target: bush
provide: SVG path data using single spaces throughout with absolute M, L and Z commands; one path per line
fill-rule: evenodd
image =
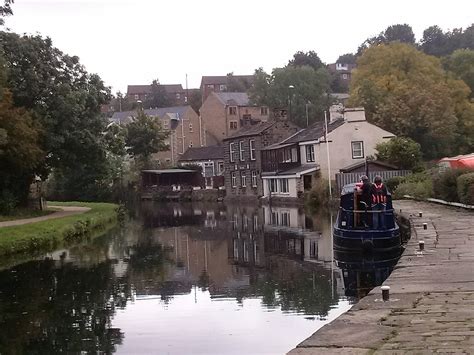
M 434 177 L 433 182 L 433 191 L 435 197 L 446 201 L 455 202 L 459 202 L 457 180 L 460 176 L 469 172 L 463 169 L 449 169 L 442 173 L 441 173 Z
M 3 191 L 0 195 L 0 214 L 5 215 L 9 215 L 13 213 L 18 203 L 18 201 L 16 197 L 11 192 L 7 191 Z
M 457 189 L 458 197 L 460 202 L 465 204 L 474 205 L 474 172 L 461 175 L 457 178 Z
M 423 199 L 431 197 L 433 193 L 433 182 L 429 179 L 421 181 L 407 182 L 403 182 L 398 186 L 393 195 L 394 199 L 401 199 L 405 195 L 409 195 L 421 199 Z
M 391 178 L 386 181 L 386 186 L 387 188 L 390 192 L 394 192 L 401 183 L 405 182 L 405 179 L 407 179 L 403 176 L 396 176 Z
M 329 184 L 326 179 L 318 178 L 309 192 L 306 197 L 307 202 L 310 206 L 315 207 L 327 206 L 329 202 Z

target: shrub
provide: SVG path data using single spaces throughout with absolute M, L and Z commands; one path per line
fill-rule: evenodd
M 329 184 L 326 179 L 318 178 L 311 189 L 307 195 L 307 202 L 310 206 L 315 207 L 327 206 L 329 202 Z
M 449 169 L 442 173 L 441 173 L 434 177 L 433 182 L 433 191 L 435 197 L 446 201 L 455 202 L 459 202 L 457 182 L 458 177 L 462 175 L 467 173 L 467 171 L 463 169 Z
M 8 215 L 12 214 L 16 207 L 18 203 L 18 201 L 16 197 L 11 192 L 7 191 L 3 191 L 0 195 L 0 214 Z
M 407 179 L 403 176 L 394 176 L 386 181 L 386 186 L 390 192 L 394 192 L 401 183 L 405 182 L 405 179 Z
M 406 182 L 402 182 L 397 188 L 394 193 L 394 199 L 401 199 L 405 195 L 409 195 L 418 198 L 423 199 L 431 197 L 433 193 L 433 184 L 430 179 L 426 179 L 422 181 Z
M 457 178 L 457 189 L 458 197 L 460 202 L 466 204 L 474 205 L 474 172 L 461 175 Z

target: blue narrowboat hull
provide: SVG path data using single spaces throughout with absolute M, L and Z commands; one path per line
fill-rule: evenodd
M 338 227 L 334 227 L 334 248 L 339 250 L 348 251 L 373 252 L 385 252 L 400 249 L 401 247 L 401 239 L 399 227 L 395 223 L 395 228 L 382 230 L 371 230 L 365 229 L 361 230 L 355 229 L 345 229 Z

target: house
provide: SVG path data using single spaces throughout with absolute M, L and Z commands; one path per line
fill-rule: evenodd
M 212 92 L 219 92 L 236 91 L 240 91 L 234 89 L 241 88 L 240 92 L 241 91 L 245 91 L 253 84 L 254 80 L 254 75 L 229 75 L 222 76 L 202 76 L 200 88 L 202 95 L 202 101 L 203 103 Z
M 159 117 L 163 128 L 170 131 L 169 137 L 166 143 L 169 145 L 169 150 L 156 153 L 153 156 L 153 160 L 159 165 L 176 165 L 179 158 L 185 153 L 188 148 L 202 145 L 202 132 L 200 119 L 196 112 L 189 106 L 176 106 L 154 109 L 150 109 L 144 110 L 145 114 L 155 117 Z M 127 124 L 131 122 L 138 112 L 135 111 L 126 111 L 122 112 L 115 112 L 110 121 L 117 124 Z
M 237 132 L 240 128 L 253 125 L 262 122 L 268 121 L 270 116 L 268 107 L 251 105 L 247 93 L 241 92 L 212 92 L 203 103 L 199 113 L 203 124 L 204 136 L 204 145 L 212 145 L 221 143 L 226 138 Z
M 302 196 L 304 191 L 310 189 L 316 177 L 317 170 L 322 178 L 335 180 L 336 174 L 342 169 L 356 163 L 365 162 L 366 157 L 375 154 L 375 146 L 395 136 L 394 135 L 366 121 L 364 108 L 348 108 L 343 111 L 343 117 L 328 122 L 327 133 L 324 122 L 318 122 L 279 143 L 262 150 L 262 160 L 266 162 L 262 166 L 262 176 L 264 188 L 264 197 L 268 198 L 277 197 L 289 197 L 293 198 Z M 329 144 L 329 156 L 327 149 Z
M 200 166 L 202 170 L 202 174 L 205 179 L 205 184 L 207 188 L 218 188 L 224 185 L 224 147 L 221 145 L 214 145 L 216 146 L 200 147 L 195 147 L 187 149 L 185 153 L 179 158 L 178 162 L 180 166 L 191 165 L 195 165 Z
M 330 73 L 336 76 L 337 82 L 336 87 L 333 87 L 333 90 L 340 92 L 348 92 L 353 70 L 356 68 L 356 64 L 344 63 L 333 63 L 328 65 L 328 69 Z
M 182 105 L 186 105 L 188 101 L 186 91 L 181 84 L 160 84 L 166 94 L 168 100 L 177 106 Z M 152 85 L 127 85 L 127 92 L 126 96 L 129 98 L 130 102 L 137 102 L 139 101 L 144 102 L 151 98 L 152 94 Z
M 261 177 L 262 171 L 262 164 L 261 157 L 259 153 L 262 149 L 286 138 L 297 132 L 298 128 L 287 120 L 282 118 L 243 127 L 243 128 L 228 138 L 224 139 L 224 167 L 225 185 L 227 197 L 261 197 L 263 194 L 263 189 Z

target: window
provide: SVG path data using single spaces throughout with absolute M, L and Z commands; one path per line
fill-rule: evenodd
M 234 189 L 235 188 L 237 187 L 236 174 L 235 172 L 231 172 L 231 185 Z
M 218 175 L 222 175 L 222 174 L 224 171 L 224 163 L 222 162 L 218 162 Z
M 237 113 L 237 107 L 233 106 L 232 106 L 230 107 L 229 108 L 229 115 L 236 115 Z
M 214 89 L 214 85 L 210 84 L 208 84 L 207 87 L 209 89 Z
M 219 87 L 220 91 L 226 91 L 227 89 L 226 85 L 221 84 Z
M 237 125 L 237 121 L 231 121 L 229 122 L 230 126 L 230 129 L 233 130 L 237 130 L 238 126 Z
M 251 176 L 252 183 L 252 187 L 257 187 L 257 173 L 256 171 L 252 171 Z
M 256 160 L 255 149 L 255 140 L 251 140 L 249 141 L 250 155 L 250 159 L 252 160 Z
M 352 153 L 352 157 L 353 159 L 364 158 L 364 154 L 363 141 L 355 141 L 351 142 Z
M 257 232 L 259 228 L 258 215 L 253 215 L 253 232 Z
M 262 107 L 260 108 L 261 114 L 261 115 L 265 116 L 268 115 L 268 108 L 266 107 Z
M 270 220 L 271 225 L 278 225 L 279 223 L 279 214 L 277 212 L 273 212 L 272 210 L 271 215 L 271 222 Z
M 290 225 L 290 213 L 286 211 L 282 212 L 281 213 L 281 225 L 289 227 Z
M 193 143 L 194 142 L 190 141 L 189 146 L 190 147 L 192 148 L 193 147 Z
M 176 99 L 179 100 L 180 100 L 181 96 L 180 93 L 176 93 Z
M 348 79 L 348 75 L 346 74 L 342 74 L 342 78 L 345 80 L 347 80 Z
M 235 162 L 234 155 L 235 151 L 234 148 L 235 142 L 231 142 L 233 143 L 229 143 L 229 150 L 230 162 Z
M 240 161 L 244 161 L 244 141 L 240 141 L 239 144 L 239 153 Z
M 270 179 L 268 180 L 269 188 L 270 192 L 272 193 L 276 193 L 278 191 L 277 186 L 277 180 L 275 179 Z
M 306 152 L 306 161 L 309 162 L 315 162 L 314 147 L 314 145 L 307 145 L 305 146 Z
M 163 123 L 163 127 L 164 129 L 168 129 L 169 127 L 169 122 L 168 121 L 164 121 Z
M 134 95 L 135 100 L 139 100 L 139 95 L 137 94 Z
M 288 179 L 279 179 L 280 191 L 282 193 L 287 193 L 289 192 L 289 188 Z
M 241 173 L 241 187 L 246 187 L 246 173 L 247 172 L 243 171 Z
M 193 132 L 193 127 L 191 122 L 189 125 L 189 132 Z

